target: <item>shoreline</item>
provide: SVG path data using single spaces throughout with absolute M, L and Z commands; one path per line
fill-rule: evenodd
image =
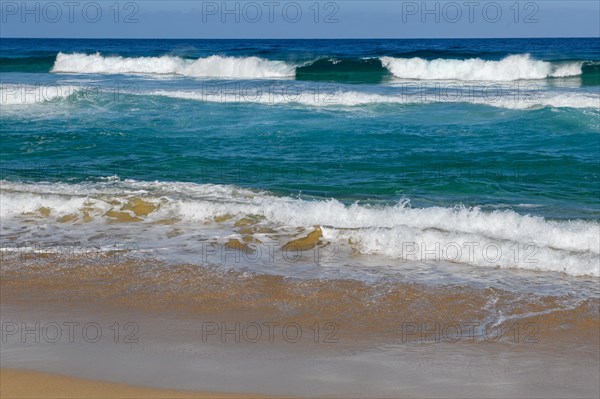
M 108 381 L 132 389 L 179 393 L 184 396 L 144 396 L 217 398 L 258 397 L 455 397 L 595 397 L 598 392 L 598 299 L 583 300 L 576 308 L 564 307 L 563 298 L 529 295 L 523 296 L 497 289 L 480 289 L 455 286 L 423 286 L 404 283 L 390 284 L 368 283 L 350 280 L 304 280 L 188 265 L 172 266 L 134 262 L 100 265 L 50 263 L 35 267 L 4 263 L 0 271 L 0 313 L 3 329 L 1 368 L 63 374 L 87 381 Z M 497 313 L 506 317 L 498 326 L 504 331 L 496 341 L 492 327 L 491 336 L 452 335 L 457 322 L 475 321 L 484 323 Z M 441 340 L 432 339 L 431 329 L 437 325 L 447 329 Z M 369 379 L 355 378 L 369 369 Z
M 168 265 L 158 262 L 127 261 L 114 264 L 110 262 L 89 265 L 79 258 L 69 262 L 49 262 L 41 264 L 20 264 L 7 261 L 0 269 L 0 305 L 19 305 L 26 309 L 47 309 L 53 313 L 62 306 L 72 310 L 80 309 L 95 314 L 106 313 L 136 315 L 148 320 L 147 316 L 192 321 L 251 324 L 277 321 L 284 325 L 296 323 L 307 333 L 317 322 L 322 327 L 334 324 L 335 340 L 358 347 L 404 342 L 404 324 L 417 325 L 417 338 L 433 325 L 448 326 L 447 340 L 455 342 L 454 332 L 464 342 L 480 342 L 486 337 L 485 326 L 503 328 L 502 341 L 509 343 L 527 336 L 544 344 L 552 342 L 571 346 L 576 337 L 596 352 L 600 349 L 600 298 L 577 299 L 560 296 L 511 291 L 500 288 L 445 284 L 427 285 L 408 282 L 367 282 L 346 278 L 336 279 L 305 279 L 258 273 L 249 273 L 216 267 L 184 264 Z M 476 333 L 468 326 L 456 330 L 456 324 L 477 324 Z M 201 332 L 201 323 L 194 323 L 195 332 Z M 514 331 L 515 326 L 522 327 L 527 331 Z M 301 342 L 313 342 L 305 337 Z M 336 347 L 345 346 L 336 341 Z
M 0 368 L 0 397 L 7 399 L 28 399 L 41 398 L 48 399 L 52 398 L 69 399 L 123 399 L 127 398 L 136 399 L 181 399 L 185 398 L 206 399 L 259 399 L 268 397 L 263 395 L 247 394 L 238 394 L 162 389 L 78 378 L 76 377 L 28 370 Z

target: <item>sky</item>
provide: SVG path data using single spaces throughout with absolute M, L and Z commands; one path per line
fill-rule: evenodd
M 462 1 L 342 0 L 325 1 L 309 0 L 281 1 L 276 0 L 208 1 L 193 0 L 181 1 L 146 0 L 130 1 L 104 0 L 12 1 L 0 0 L 0 37 L 79 38 L 202 38 L 206 39 L 249 38 L 326 38 L 481 38 L 538 37 L 600 37 L 600 0 L 547 0 L 527 1 L 507 0 L 483 1 L 466 0 Z

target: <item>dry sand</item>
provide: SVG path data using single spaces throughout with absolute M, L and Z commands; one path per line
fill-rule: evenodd
M 245 394 L 227 394 L 203 392 L 168 390 L 163 389 L 147 388 L 89 380 L 38 372 L 9 369 L 0 369 L 0 398 L 4 399 L 23 398 L 32 399 L 36 398 L 77 399 L 122 399 L 126 398 L 137 399 L 163 398 L 176 399 L 180 398 L 215 399 L 235 399 L 264 398 L 264 396 Z

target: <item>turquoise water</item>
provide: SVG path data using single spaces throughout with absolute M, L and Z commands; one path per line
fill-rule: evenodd
M 474 241 L 506 248 L 536 245 L 538 262 L 529 266 L 521 259 L 503 255 L 499 260 L 455 259 L 452 264 L 560 271 L 576 275 L 598 276 L 600 245 L 600 43 L 599 39 L 307 41 L 86 40 L 37 40 L 1 39 L 2 120 L 1 139 L 3 238 L 19 233 L 19 239 L 88 237 L 92 230 L 128 240 L 146 236 L 148 246 L 167 258 L 189 250 L 198 239 L 222 241 L 240 235 L 233 222 L 255 214 L 285 242 L 301 230 L 321 226 L 325 242 L 352 246 L 339 251 L 364 255 L 370 268 L 382 259 L 406 259 L 397 242 L 462 243 Z M 48 206 L 56 217 L 80 212 L 83 202 L 92 198 L 99 209 L 93 223 L 52 223 L 44 230 L 23 222 L 20 215 Z M 138 196 L 160 207 L 142 223 L 109 225 L 110 198 L 123 202 Z M 178 238 L 168 238 L 168 228 L 149 224 L 167 216 L 180 220 Z M 204 232 L 199 224 L 223 215 L 235 217 Z

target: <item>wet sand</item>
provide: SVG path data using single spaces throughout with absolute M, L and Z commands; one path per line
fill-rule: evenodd
M 530 338 L 543 343 L 560 342 L 565 346 L 588 344 L 591 351 L 600 351 L 600 300 L 593 298 L 583 300 L 490 288 L 479 289 L 465 285 L 427 285 L 397 282 L 368 283 L 350 279 L 300 279 L 191 265 L 168 265 L 157 263 L 127 261 L 115 264 L 109 262 L 92 264 L 47 262 L 11 267 L 10 262 L 4 262 L 0 276 L 0 301 L 4 304 L 20 304 L 31 307 L 54 303 L 70 307 L 97 304 L 103 309 L 128 310 L 135 312 L 165 314 L 183 319 L 202 319 L 223 322 L 265 322 L 276 320 L 281 323 L 296 323 L 307 327 L 317 323 L 334 323 L 338 328 L 336 339 L 353 344 L 392 343 L 402 342 L 405 325 L 417 325 L 419 331 L 437 325 L 448 326 L 448 335 L 459 335 L 471 338 L 473 332 L 461 327 L 460 332 L 452 325 L 456 323 L 514 331 L 515 325 L 529 328 Z M 515 336 L 503 335 L 509 342 Z

